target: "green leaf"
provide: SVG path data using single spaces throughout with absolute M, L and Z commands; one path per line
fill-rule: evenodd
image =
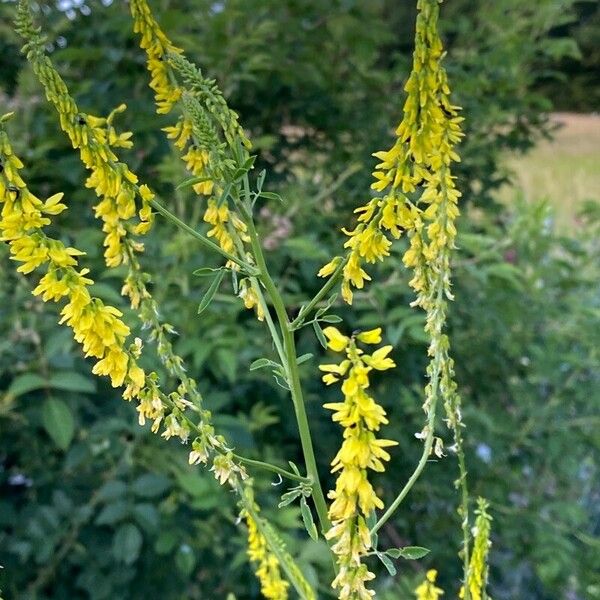
M 164 555 L 170 553 L 175 546 L 178 540 L 178 537 L 176 532 L 172 530 L 162 530 L 159 534 L 157 539 L 154 545 L 155 552 L 159 555 Z
M 327 349 L 327 341 L 323 332 L 322 329 L 318 323 L 318 322 L 314 321 L 312 324 L 317 338 L 323 348 Z
M 200 268 L 193 271 L 192 273 L 194 276 L 201 277 L 213 276 L 216 273 L 224 269 L 222 268 L 217 268 L 203 267 L 205 268 Z
M 318 532 L 315 524 L 313 518 L 311 511 L 304 496 L 301 497 L 300 504 L 301 512 L 304 525 L 309 535 L 313 540 L 318 541 Z
M 262 190 L 262 187 L 264 183 L 266 176 L 266 170 L 262 169 L 258 175 L 257 180 L 257 187 L 259 191 Z
M 39 375 L 32 373 L 25 373 L 14 378 L 7 390 L 8 394 L 13 397 L 17 397 L 34 390 L 43 388 L 47 386 L 46 380 Z
M 290 389 L 289 385 L 284 377 L 280 374 L 279 375 L 275 373 L 274 372 L 273 376 L 277 384 L 278 385 L 284 389 L 288 391 L 290 391 Z
M 311 359 L 313 356 L 313 354 L 311 353 L 307 353 L 302 355 L 297 358 L 297 364 L 299 365 L 304 363 Z
M 223 205 L 227 200 L 228 196 L 230 195 L 231 189 L 233 186 L 233 182 L 230 182 L 225 186 L 223 191 L 217 202 L 217 206 L 219 207 Z
M 51 377 L 49 383 L 49 387 L 64 391 L 68 391 L 86 393 L 90 394 L 96 392 L 96 385 L 93 380 L 77 372 L 71 371 L 65 372 L 58 372 Z
M 129 504 L 124 500 L 118 500 L 106 505 L 100 512 L 94 522 L 98 525 L 114 525 L 128 516 L 129 510 Z
M 290 505 L 293 501 L 301 495 L 302 491 L 298 489 L 294 489 L 285 493 L 281 496 L 281 500 L 277 507 L 281 508 Z
M 196 559 L 191 547 L 187 544 L 182 544 L 178 549 L 175 558 L 175 563 L 178 569 L 183 575 L 187 576 L 191 575 L 196 564 Z
M 209 306 L 215 295 L 223 279 L 225 273 L 223 270 L 219 270 L 216 275 L 214 279 L 211 283 L 200 303 L 198 309 L 197 314 L 199 315 Z
M 259 358 L 251 363 L 249 369 L 251 371 L 257 370 L 269 366 L 275 368 L 281 368 L 281 365 L 270 360 L 265 358 Z
M 401 557 L 402 553 L 401 549 L 397 548 L 392 548 L 385 551 L 385 554 L 391 557 L 392 558 L 397 559 Z
M 104 483 L 98 491 L 97 498 L 104 502 L 111 501 L 120 498 L 124 496 L 127 490 L 127 485 L 123 481 L 117 480 L 111 480 Z
M 67 404 L 61 400 L 50 398 L 43 403 L 42 410 L 42 422 L 45 429 L 54 442 L 60 449 L 65 450 L 69 447 L 74 435 L 74 419 L 71 410 Z
M 408 546 L 400 549 L 400 556 L 408 560 L 416 560 L 421 558 L 427 555 L 431 551 L 428 549 L 423 547 L 415 546 Z
M 259 196 L 264 198 L 266 199 L 278 201 L 282 203 L 284 203 L 284 202 L 283 198 L 278 194 L 273 192 L 264 191 L 259 192 Z
M 201 176 L 197 176 L 186 179 L 182 182 L 176 186 L 176 190 L 180 190 L 185 188 L 190 187 L 198 183 L 206 182 L 211 180 L 211 177 Z
M 158 511 L 155 506 L 149 503 L 141 503 L 135 505 L 132 511 L 132 514 L 136 521 L 143 530 L 149 533 L 155 532 L 158 528 L 160 519 Z
M 139 556 L 143 540 L 142 535 L 138 527 L 131 523 L 127 523 L 119 527 L 113 539 L 112 552 L 115 559 L 119 562 L 129 565 L 133 564 Z
M 395 576 L 397 573 L 397 571 L 394 565 L 390 559 L 386 555 L 381 553 L 377 553 L 378 558 L 379 558 L 391 576 Z
M 245 162 L 243 166 L 243 168 L 246 172 L 252 169 L 254 166 L 257 156 L 258 155 L 251 155 Z
M 319 317 L 319 321 L 320 321 L 328 323 L 337 323 L 342 322 L 342 318 L 340 316 L 331 314 L 332 315 L 325 315 L 321 317 Z
M 148 473 L 142 475 L 135 480 L 132 486 L 132 491 L 138 496 L 146 498 L 153 498 L 161 495 L 170 488 L 171 483 L 168 477 L 158 474 Z

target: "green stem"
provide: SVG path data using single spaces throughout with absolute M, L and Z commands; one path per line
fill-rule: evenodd
M 270 463 L 265 462 L 244 457 L 233 452 L 233 457 L 239 462 L 246 465 L 266 470 L 277 474 L 291 480 L 306 484 L 311 485 L 312 481 L 310 478 L 297 475 L 291 472 Z
M 256 294 L 261 308 L 264 314 L 264 318 L 272 338 L 273 343 L 277 351 L 280 360 L 283 364 L 285 360 L 285 356 L 279 334 L 276 328 L 271 315 L 259 281 L 254 275 L 249 278 L 252 288 Z M 230 232 L 240 256 L 244 256 L 245 250 L 242 241 L 236 229 L 231 227 Z
M 424 443 L 422 455 L 414 471 L 398 495 L 382 516 L 373 527 L 370 532 L 371 536 L 379 531 L 379 530 L 392 516 L 417 481 L 425 467 L 430 455 L 433 444 L 435 428 L 435 420 L 437 400 L 437 391 L 438 381 L 435 381 L 436 392 L 432 399 L 427 421 L 428 431 Z
M 282 335 L 286 364 L 287 376 L 296 416 L 305 463 L 308 476 L 312 481 L 313 489 L 313 499 L 323 534 L 332 528 L 327 513 L 327 506 L 320 482 L 310 431 L 308 419 L 304 403 L 298 367 L 294 336 L 286 311 L 284 303 L 277 287 L 270 276 L 251 214 L 247 207 L 242 205 L 247 222 L 252 249 L 260 273 L 259 277 L 268 293 L 274 308 Z M 244 183 L 247 191 L 249 185 L 246 174 Z
M 310 313 L 317 305 L 331 290 L 337 283 L 348 260 L 346 256 L 340 263 L 330 277 L 309 303 L 302 308 L 298 316 L 291 322 L 290 327 L 293 330 L 300 328 Z
M 224 250 L 219 246 L 185 223 L 164 207 L 157 201 L 153 199 L 148 202 L 154 209 L 178 227 L 189 234 L 196 239 L 206 248 L 220 254 L 243 269 L 248 273 L 252 275 L 256 275 L 257 271 L 253 266 L 248 264 L 243 260 Z

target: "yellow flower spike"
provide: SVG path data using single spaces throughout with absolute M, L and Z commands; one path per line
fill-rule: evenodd
M 141 248 L 133 244 L 127 245 L 125 239 L 130 226 L 128 222 L 136 213 L 136 197 L 140 198 L 143 205 L 146 201 L 136 189 L 137 178 L 113 152 L 111 146 L 131 147 L 130 133 L 117 134 L 112 125 L 113 116 L 124 109 L 123 105 L 114 110 L 108 119 L 82 113 L 69 93 L 67 86 L 54 67 L 45 50 L 45 42 L 38 29 L 34 27 L 27 3 L 23 1 L 18 4 L 17 31 L 27 40 L 23 49 L 46 93 L 48 100 L 53 104 L 59 115 L 61 127 L 70 139 L 73 147 L 79 150 L 81 160 L 90 174 L 85 185 L 93 189 L 101 200 L 95 208 L 97 217 L 103 220 L 103 230 L 105 234 L 105 263 L 112 268 L 128 261 L 128 251 Z M 65 209 L 57 203 L 50 203 L 44 213 L 55 214 Z M 137 233 L 141 233 L 148 229 L 152 220 L 150 216 L 146 223 L 141 223 Z M 9 168 L 7 176 L 12 176 Z
M 373 510 L 383 508 L 383 502 L 377 496 L 368 478 L 368 471 L 382 472 L 391 455 L 383 449 L 397 444 L 393 440 L 377 439 L 374 432 L 387 422 L 384 411 L 367 392 L 373 363 L 381 370 L 390 366 L 391 359 L 387 358 L 392 346 L 386 346 L 369 354 L 357 346 L 357 342 L 376 344 L 381 342 L 381 328 L 376 328 L 349 338 L 333 327 L 327 327 L 324 332 L 329 341 L 328 346 L 335 352 L 345 352 L 347 358 L 339 364 L 323 364 L 318 368 L 327 374 L 322 378 L 326 384 L 336 383 L 343 377 L 341 388 L 344 398 L 343 402 L 328 403 L 323 406 L 333 412 L 332 419 L 343 427 L 343 441 L 340 449 L 332 461 L 332 473 L 337 473 L 336 487 L 327 494 L 330 500 L 329 515 L 333 525 L 325 536 L 333 542 L 332 550 L 336 554 L 339 572 L 332 586 L 340 590 L 340 598 L 372 598 L 373 592 L 366 587 L 374 576 L 361 561 L 371 548 L 371 540 L 365 520 Z
M 270 552 L 266 539 L 259 531 L 256 523 L 249 513 L 245 511 L 245 517 L 248 530 L 248 548 L 247 553 L 249 558 L 256 566 L 256 575 L 260 582 L 261 586 L 261 592 L 266 599 L 271 600 L 288 600 L 288 594 L 289 583 L 282 578 L 279 562 L 276 556 Z
M 471 600 L 483 600 L 487 598 L 486 591 L 488 575 L 488 566 L 487 562 L 489 550 L 491 543 L 490 538 L 492 517 L 487 512 L 489 505 L 486 500 L 482 498 L 478 498 L 478 507 L 476 511 L 477 517 L 473 528 L 474 538 L 473 551 L 470 560 L 467 581 L 467 586 L 469 590 L 469 596 Z M 460 598 L 464 598 L 464 586 L 460 594 Z
M 345 350 L 350 340 L 348 337 L 341 334 L 338 329 L 332 326 L 327 327 L 322 330 L 328 341 L 328 347 L 336 352 L 341 352 Z
M 33 291 L 34 295 L 41 296 L 44 301 L 58 301 L 64 298 L 69 300 L 61 312 L 61 322 L 72 328 L 76 341 L 82 344 L 85 354 L 99 359 L 92 369 L 94 373 L 108 376 L 115 387 L 122 385 L 128 377 L 128 371 L 138 387 L 143 386 L 143 371 L 135 366 L 135 361 L 123 347 L 130 330 L 119 318 L 122 314 L 116 308 L 104 305 L 100 300 L 92 297 L 87 288 L 94 282 L 85 276 L 89 270 L 76 271 L 77 257 L 85 254 L 74 248 L 66 247 L 61 241 L 48 238 L 42 228 L 50 223 L 50 218 L 37 222 L 31 217 L 43 209 L 47 214 L 60 213 L 63 209 L 57 210 L 63 197 L 61 193 L 51 196 L 44 204 L 27 190 L 23 183 L 19 197 L 12 198 L 6 193 L 0 196 L 1 213 L 0 226 L 0 236 L 8 242 L 13 259 L 23 263 L 18 270 L 26 274 L 43 265 L 47 265 L 47 271 Z M 10 171 L 5 168 L 0 174 L 3 189 L 7 190 L 17 182 L 22 182 L 15 169 Z M 0 158 L 10 157 L 12 153 L 6 132 L 0 130 Z M 13 165 L 22 165 L 20 161 L 13 160 Z

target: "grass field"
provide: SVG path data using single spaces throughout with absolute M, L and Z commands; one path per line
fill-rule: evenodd
M 576 226 L 576 216 L 578 208 L 584 200 L 600 200 L 600 115 L 589 114 L 557 113 L 552 115 L 552 120 L 558 127 L 551 141 L 541 141 L 536 148 L 524 156 L 507 156 L 507 166 L 515 172 L 514 184 L 503 188 L 500 192 L 501 199 L 509 204 L 517 193 L 523 193 L 526 199 L 533 200 L 547 198 L 556 209 L 557 223 L 560 228 L 570 229 Z

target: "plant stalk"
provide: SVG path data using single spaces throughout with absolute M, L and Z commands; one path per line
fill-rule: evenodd
M 308 420 L 303 397 L 299 374 L 294 336 L 288 317 L 283 300 L 269 273 L 251 214 L 247 207 L 242 205 L 247 222 L 252 249 L 260 273 L 258 277 L 262 282 L 270 298 L 275 311 L 281 332 L 286 362 L 287 375 L 296 416 L 303 453 L 308 477 L 312 480 L 313 490 L 313 499 L 323 534 L 331 528 L 327 512 L 327 506 L 321 485 L 316 462 Z M 248 178 L 246 174 L 244 181 L 247 190 L 249 186 Z

